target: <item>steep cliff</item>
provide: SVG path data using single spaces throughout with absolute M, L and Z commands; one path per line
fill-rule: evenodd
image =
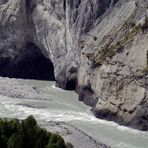
M 147 1 L 120 1 L 117 5 L 112 8 L 102 17 L 102 21 L 96 26 L 87 33 L 96 37 L 97 39 L 91 42 L 87 36 L 85 40 L 86 44 L 81 53 L 81 59 L 79 71 L 78 76 L 78 84 L 79 88 L 80 100 L 84 101 L 87 104 L 93 106 L 93 111 L 97 117 L 110 120 L 113 120 L 121 124 L 131 126 L 143 130 L 148 130 L 148 112 L 147 108 L 148 102 L 148 89 L 147 85 L 148 79 L 147 80 L 148 68 L 148 20 Z
M 4 76 L 28 78 L 26 74 L 34 75 L 39 79 L 56 79 L 57 86 L 65 89 L 76 90 L 79 94 L 79 98 L 87 104 L 92 106 L 93 111 L 97 117 L 116 121 L 122 124 L 143 130 L 148 130 L 148 112 L 147 108 L 148 102 L 148 82 L 147 78 L 148 70 L 148 30 L 148 1 L 146 0 L 0 0 L 0 75 Z M 44 77 L 41 76 L 43 73 Z

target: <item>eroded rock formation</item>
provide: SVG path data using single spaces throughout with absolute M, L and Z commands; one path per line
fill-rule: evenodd
M 148 48 L 147 19 L 147 1 L 120 1 L 114 7 L 109 9 L 102 17 L 102 21 L 88 33 L 98 38 L 94 41 L 92 41 L 86 36 L 86 44 L 81 53 L 81 62 L 78 75 L 78 84 L 79 88 L 80 100 L 84 101 L 87 104 L 93 106 L 93 111 L 97 117 L 110 120 L 113 120 L 121 124 L 131 126 L 143 130 L 148 130 L 148 113 L 147 107 L 148 103 L 147 86 L 147 76 L 148 72 L 147 69 L 148 65 L 147 60 L 148 60 L 147 53 Z M 90 86 L 88 91 L 87 86 Z
M 10 74 L 12 71 L 19 74 L 24 70 L 21 65 L 32 63 L 31 59 L 36 58 L 40 61 L 44 61 L 40 68 L 44 65 L 46 70 L 49 64 L 50 77 L 55 77 L 58 86 L 65 89 L 76 90 L 79 94 L 79 98 L 87 104 L 92 106 L 92 109 L 97 117 L 116 121 L 122 124 L 134 127 L 143 130 L 148 130 L 148 112 L 147 108 L 148 104 L 148 84 L 147 80 L 148 68 L 148 34 L 147 30 L 148 22 L 148 12 L 147 8 L 148 4 L 147 0 L 0 0 L 0 75 L 3 71 Z M 39 63 L 33 63 L 35 68 Z M 8 68 L 4 66 L 8 62 Z M 28 44 L 33 46 L 28 48 Z M 29 61 L 26 62 L 27 57 Z M 18 68 L 15 69 L 16 64 Z M 36 69 L 34 71 L 36 74 Z

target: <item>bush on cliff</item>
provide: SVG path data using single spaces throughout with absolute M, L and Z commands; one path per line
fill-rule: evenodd
M 65 144 L 65 142 L 63 138 L 59 135 L 57 134 L 53 134 L 48 132 L 44 129 L 43 129 L 38 126 L 36 121 L 33 116 L 30 116 L 24 120 L 20 121 L 16 119 L 10 120 L 0 120 L 0 147 L 3 148 L 70 148 L 69 145 L 70 144 Z

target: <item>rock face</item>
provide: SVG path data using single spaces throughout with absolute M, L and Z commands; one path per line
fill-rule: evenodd
M 129 126 L 143 130 L 148 130 L 148 119 L 147 121 L 148 113 L 147 106 L 148 104 L 147 85 L 148 51 L 147 46 L 148 48 L 147 19 L 147 1 L 119 1 L 117 5 L 110 9 L 102 17 L 102 21 L 95 27 L 88 32 L 97 38 L 95 41 L 90 41 L 87 36 L 85 41 L 87 44 L 83 49 L 81 53 L 81 62 L 78 75 L 78 84 L 79 88 L 78 91 L 80 95 L 80 100 L 84 101 L 87 104 L 93 106 L 93 111 L 97 117 L 110 120 L 113 120 L 121 124 Z
M 148 45 L 148 1 L 146 0 L 0 0 L 0 75 L 12 77 L 27 77 L 28 71 L 31 70 L 30 76 L 35 75 L 37 79 L 43 79 L 42 75 L 44 75 L 44 79 L 56 79 L 57 85 L 62 88 L 72 90 L 76 90 L 79 94 L 80 100 L 91 106 L 93 111 L 97 117 L 116 121 L 122 124 L 143 130 L 148 130 L 148 112 L 147 108 L 148 104 Z M 29 63 L 33 63 L 31 69 Z

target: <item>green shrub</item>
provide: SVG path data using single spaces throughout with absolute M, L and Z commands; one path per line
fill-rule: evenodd
M 7 148 L 7 144 L 8 140 L 6 136 L 5 135 L 1 135 L 0 138 L 0 146 L 3 148 Z
M 22 148 L 23 146 L 23 142 L 22 135 L 19 133 L 14 133 L 9 139 L 7 144 L 8 146 L 8 148 Z
M 37 123 L 33 116 L 29 116 L 28 118 L 23 121 L 25 128 L 28 129 L 26 128 L 31 128 L 37 125 Z
M 49 141 L 49 146 L 51 144 L 55 144 L 61 148 L 66 148 L 65 142 L 64 141 L 62 137 L 57 134 L 52 134 Z
M 73 145 L 71 143 L 67 142 L 66 144 L 66 148 L 73 148 Z
M 24 120 L 20 121 L 15 119 L 11 120 L 0 120 L 0 148 L 69 148 L 71 147 L 67 147 L 64 140 L 61 136 L 57 134 L 53 134 L 42 128 L 41 128 L 38 126 L 36 121 L 33 116 L 30 116 Z

